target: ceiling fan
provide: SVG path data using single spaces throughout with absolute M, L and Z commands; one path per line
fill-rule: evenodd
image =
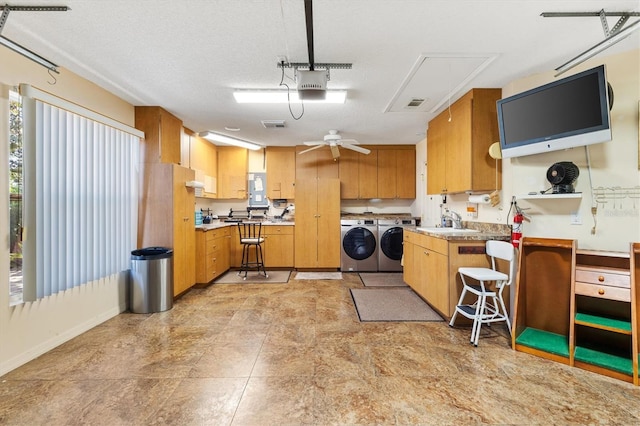
M 323 141 L 305 141 L 304 144 L 312 147 L 299 152 L 300 155 L 325 146 L 329 146 L 334 159 L 338 158 L 340 155 L 338 146 L 364 154 L 369 154 L 371 150 L 355 145 L 359 142 L 354 139 L 343 139 L 337 130 L 330 130 L 328 134 L 324 136 Z

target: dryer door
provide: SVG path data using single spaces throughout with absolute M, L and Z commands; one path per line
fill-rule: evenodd
M 376 249 L 377 242 L 373 233 L 368 229 L 360 227 L 355 227 L 346 232 L 342 241 L 344 252 L 351 258 L 355 260 L 363 260 L 372 256 Z
M 381 237 L 381 249 L 385 256 L 391 259 L 395 260 L 399 260 L 402 258 L 403 250 L 403 227 L 394 227 L 385 231 Z

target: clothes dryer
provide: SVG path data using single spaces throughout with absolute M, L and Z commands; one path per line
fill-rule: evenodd
M 403 228 L 416 228 L 416 219 L 378 219 L 378 236 L 379 240 L 378 257 L 378 270 L 387 272 L 402 271 L 401 261 L 403 254 Z
M 361 272 L 368 271 L 373 272 L 377 271 L 378 265 L 378 232 L 377 221 L 372 219 L 343 219 L 341 222 L 341 270 L 344 272 Z

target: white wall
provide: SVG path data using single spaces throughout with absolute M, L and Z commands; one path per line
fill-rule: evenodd
M 524 209 L 530 220 L 524 224 L 524 236 L 577 239 L 579 248 L 598 250 L 629 251 L 629 242 L 640 241 L 640 200 L 624 196 L 622 191 L 616 192 L 621 198 L 603 205 L 596 203 L 590 187 L 611 187 L 632 188 L 640 186 L 640 176 L 638 155 L 639 145 L 640 55 L 640 49 L 610 56 L 598 56 L 571 71 L 567 76 L 605 63 L 607 67 L 607 77 L 614 90 L 614 106 L 611 112 L 613 139 L 609 142 L 593 145 L 588 148 L 591 161 L 591 180 L 587 166 L 587 156 L 584 148 L 576 148 L 568 150 L 503 160 L 502 203 L 498 206 L 480 205 L 478 218 L 469 220 L 494 223 L 511 223 L 511 218 L 507 215 L 512 197 L 546 189 L 550 186 L 546 178 L 546 171 L 554 163 L 560 161 L 573 161 L 581 170 L 576 186 L 576 192 L 582 192 L 582 198 L 575 200 L 517 200 L 518 206 Z M 548 73 L 535 75 L 515 81 L 503 88 L 503 98 L 554 81 L 552 69 Z M 423 211 L 428 212 L 425 224 L 434 225 L 439 221 L 439 206 L 442 196 L 429 196 Z M 466 212 L 467 194 L 447 196 L 449 207 L 459 212 Z M 591 233 L 594 223 L 591 213 L 591 207 L 597 205 L 595 234 Z M 571 225 L 571 215 L 576 211 L 583 224 Z
M 0 224 L 0 274 L 3 291 L 0 291 L 0 376 L 123 311 L 126 307 L 126 273 L 120 274 L 35 302 L 9 307 L 9 247 L 8 220 L 8 173 L 0 173 Z M 134 122 L 134 107 L 91 83 L 63 69 L 60 75 L 55 75 L 57 82 L 53 85 L 49 84 L 53 79 L 44 68 L 3 47 L 0 51 L 0 84 L 4 85 L 0 99 L 0 152 L 0 164 L 8 164 L 8 97 L 8 86 L 16 86 L 21 83 L 27 83 L 132 126 Z M 4 165 L 0 170 L 7 170 Z

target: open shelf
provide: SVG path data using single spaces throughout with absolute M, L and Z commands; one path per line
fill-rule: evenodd
M 589 364 L 601 367 L 628 375 L 633 375 L 633 370 L 632 359 L 627 357 L 623 357 L 583 347 L 576 346 L 574 356 L 575 361 L 583 362 Z
M 569 358 L 569 346 L 567 336 L 562 335 L 546 331 L 528 327 L 516 338 L 516 344 L 517 344 L 557 355 Z
M 567 193 L 547 194 L 543 194 L 538 193 L 534 194 L 523 194 L 516 197 L 518 199 L 578 199 L 582 198 L 582 193 Z
M 607 317 L 594 315 L 583 313 L 576 313 L 575 318 L 575 323 L 581 325 L 619 333 L 631 335 L 632 331 L 631 322 Z

